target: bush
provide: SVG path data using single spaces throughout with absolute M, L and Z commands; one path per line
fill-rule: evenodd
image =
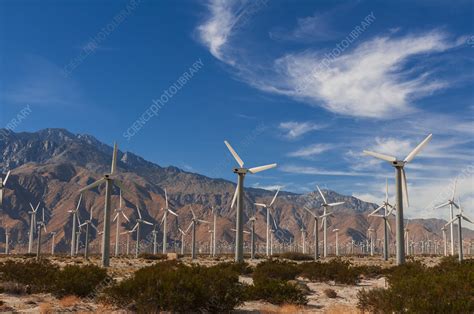
M 172 261 L 143 268 L 136 271 L 132 277 L 110 288 L 106 289 L 104 301 L 121 306 L 127 306 L 134 305 L 138 312 L 157 312 L 161 311 L 184 312 L 194 312 L 198 311 L 221 312 L 229 311 L 241 303 L 244 297 L 244 286 L 238 282 L 238 273 L 229 268 L 219 267 L 188 266 Z
M 356 284 L 359 280 L 359 275 L 356 270 L 357 269 L 352 268 L 349 262 L 338 259 L 334 259 L 329 262 L 325 263 L 319 262 L 304 263 L 299 266 L 301 276 L 307 278 L 312 281 L 334 281 L 335 283 L 348 284 Z
M 304 293 L 295 285 L 282 280 L 270 279 L 271 280 L 256 283 L 252 286 L 247 286 L 247 300 L 264 300 L 271 303 L 279 305 L 284 304 L 292 304 L 303 305 L 308 302 L 306 297 Z
M 139 258 L 147 260 L 165 260 L 167 259 L 167 255 L 165 254 L 154 254 L 146 253 L 142 253 L 138 255 L 138 259 Z
M 362 290 L 358 295 L 358 307 L 362 310 L 373 312 L 399 312 L 422 313 L 474 313 L 474 265 L 472 261 L 460 264 L 446 258 L 437 266 L 430 268 L 424 266 L 418 262 L 411 262 L 400 266 L 392 267 L 387 276 L 389 288 L 385 289 Z
M 276 254 L 272 255 L 277 258 L 279 258 L 297 261 L 309 261 L 314 259 L 314 256 L 297 252 L 284 252 L 286 253 Z
M 252 273 L 253 271 L 252 267 L 250 267 L 248 263 L 244 262 L 237 263 L 233 262 L 228 262 L 224 263 L 220 263 L 214 266 L 217 269 L 231 270 L 232 271 L 242 275 L 248 275 Z
M 299 271 L 296 264 L 291 262 L 276 260 L 270 260 L 261 263 L 256 266 L 253 273 L 253 279 L 254 283 L 267 281 L 274 279 L 279 280 L 286 281 L 294 279 L 299 273 Z
M 81 266 L 73 265 L 68 265 L 56 275 L 54 292 L 57 296 L 74 295 L 81 297 L 85 297 L 93 293 L 97 286 L 111 279 L 107 274 L 107 270 L 94 265 Z
M 325 295 L 329 298 L 336 298 L 337 296 L 337 292 L 335 290 L 331 289 L 328 288 L 323 291 Z
M 54 286 L 54 279 L 59 271 L 59 268 L 55 265 L 51 264 L 48 260 L 42 260 L 38 261 L 34 260 L 28 260 L 20 262 L 9 260 L 4 263 L 0 264 L 0 280 L 4 282 L 12 282 L 30 286 L 29 289 L 32 293 L 39 292 L 50 292 Z

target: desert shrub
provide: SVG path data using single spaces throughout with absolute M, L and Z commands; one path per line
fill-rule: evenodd
M 337 292 L 333 289 L 328 288 L 323 291 L 325 295 L 329 298 L 336 298 L 337 296 Z
M 338 259 L 334 259 L 327 263 L 317 262 L 304 263 L 298 266 L 300 270 L 301 276 L 307 278 L 312 281 L 333 281 L 337 283 L 346 284 L 356 284 L 359 280 L 359 275 L 355 269 L 351 267 L 351 265 L 349 262 Z
M 10 294 L 19 295 L 31 293 L 28 286 L 20 283 L 14 282 L 2 282 L 0 285 L 0 293 L 6 293 Z
M 175 262 L 164 262 L 159 264 L 143 268 L 135 272 L 133 276 L 110 288 L 106 289 L 104 301 L 121 306 L 128 306 L 133 304 L 138 312 L 156 312 L 160 311 L 187 312 L 205 311 L 212 312 L 224 312 L 229 311 L 242 302 L 244 295 L 244 286 L 238 282 L 238 273 L 229 268 L 221 267 L 205 267 L 196 265 L 188 266 Z
M 375 278 L 385 274 L 386 272 L 382 267 L 375 265 L 361 265 L 359 266 L 351 266 L 352 270 L 358 275 L 361 276 L 361 275 L 365 277 L 366 278 Z
M 0 264 L 0 280 L 4 282 L 11 282 L 28 285 L 31 292 L 47 292 L 51 291 L 53 287 L 54 279 L 59 271 L 59 268 L 55 265 L 51 264 L 48 260 L 42 260 L 38 261 L 32 260 L 28 260 L 20 262 L 10 260 Z
M 80 266 L 74 265 L 68 265 L 56 275 L 54 286 L 54 293 L 59 296 L 74 295 L 81 297 L 85 297 L 93 293 L 97 286 L 109 279 L 106 270 L 97 266 L 93 265 Z
M 147 260 L 165 260 L 167 259 L 167 255 L 165 254 L 156 254 L 146 253 L 142 253 L 138 255 L 138 259 L 139 258 Z
M 256 266 L 252 275 L 254 283 L 261 282 L 274 279 L 286 281 L 294 279 L 298 275 L 299 271 L 296 264 L 291 262 L 276 260 L 270 260 L 261 263 Z
M 254 282 L 255 284 L 247 287 L 246 298 L 248 300 L 264 300 L 273 304 L 293 304 L 302 305 L 308 303 L 305 293 L 300 290 L 296 285 L 283 280 L 275 279 L 270 279 L 266 281 Z
M 425 313 L 474 313 L 474 263 L 468 262 L 461 264 L 445 259 L 437 266 L 429 268 L 418 262 L 411 262 L 400 266 L 392 267 L 387 276 L 389 288 L 385 289 L 362 290 L 358 295 L 358 308 L 372 312 L 396 312 Z
M 314 259 L 314 256 L 309 255 L 298 252 L 284 252 L 286 253 L 276 254 L 272 255 L 277 258 L 279 258 L 297 261 L 309 261 Z
M 250 267 L 248 263 L 244 262 L 237 263 L 233 262 L 228 262 L 224 263 L 220 263 L 213 267 L 217 268 L 215 269 L 220 269 L 229 270 L 237 273 L 243 275 L 248 275 L 252 273 L 253 271 L 252 267 Z

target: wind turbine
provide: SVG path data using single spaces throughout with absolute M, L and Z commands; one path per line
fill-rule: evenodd
M 182 229 L 178 227 L 178 229 L 181 234 L 181 255 L 184 255 L 185 242 L 184 242 L 186 234 L 187 233 L 182 230 Z
M 454 224 L 455 221 L 458 220 L 457 224 L 458 226 L 458 244 L 459 242 L 458 249 L 458 256 L 459 262 L 463 262 L 463 255 L 462 234 L 462 228 L 461 223 L 463 219 L 468 222 L 469 222 L 474 225 L 474 222 L 470 219 L 464 215 L 463 210 L 460 204 L 459 200 L 458 199 L 459 207 L 459 212 L 454 219 L 453 219 L 446 224 L 445 227 Z
M 443 241 L 444 251 L 444 256 L 447 256 L 447 239 L 446 232 L 447 230 L 445 226 L 443 226 L 441 230 L 442 230 Z
M 396 202 L 397 206 L 396 225 L 396 245 L 397 265 L 401 265 L 405 262 L 404 247 L 404 233 L 403 229 L 404 221 L 403 216 L 404 196 L 408 207 L 409 205 L 406 176 L 404 166 L 408 163 L 412 161 L 421 150 L 432 138 L 432 134 L 430 134 L 408 154 L 404 160 L 399 160 L 395 157 L 370 151 L 364 150 L 364 153 L 373 157 L 390 162 L 392 166 L 396 168 L 396 192 L 397 198 Z
M 374 247 L 373 234 L 374 230 L 373 228 L 369 228 L 368 231 L 370 242 L 370 255 L 373 256 L 374 252 Z
M 216 255 L 216 235 L 217 217 L 218 213 L 217 212 L 217 208 L 216 208 L 212 206 L 213 221 L 212 234 L 212 256 L 215 257 Z
M 136 224 L 131 231 L 132 232 L 136 230 L 136 246 L 135 257 L 137 258 L 139 254 L 140 238 L 140 224 L 142 223 L 153 226 L 153 223 L 147 221 L 143 219 L 141 214 L 139 206 L 137 204 L 137 210 L 139 218 L 137 219 L 136 220 Z
M 169 209 L 168 202 L 167 192 L 165 188 L 164 190 L 165 194 L 166 208 L 162 209 L 163 211 L 164 209 L 164 214 L 161 222 L 163 225 L 163 254 L 166 254 L 167 246 L 167 216 L 168 212 L 171 214 L 176 216 L 177 218 L 178 216 L 176 213 Z
M 257 207 L 261 207 L 266 209 L 266 257 L 270 256 L 269 248 L 270 244 L 270 214 L 271 216 L 270 209 L 271 207 L 274 203 L 280 190 L 279 186 L 272 200 L 268 206 L 266 204 L 262 203 L 254 203 Z
M 409 229 L 410 231 L 409 227 L 408 229 L 409 221 L 408 219 L 404 229 L 405 235 L 404 234 L 406 241 L 406 246 L 405 251 L 406 249 L 406 255 L 410 255 L 409 238 Z
M 115 209 L 116 214 L 113 219 L 113 221 L 116 221 L 116 229 L 115 248 L 115 256 L 118 256 L 119 252 L 120 228 L 121 224 L 120 222 L 120 218 L 122 217 L 129 222 L 131 222 L 130 221 L 126 215 L 125 215 L 123 206 L 122 205 L 122 192 L 120 189 L 119 208 Z
M 105 196 L 104 217 L 104 221 L 102 253 L 102 267 L 110 267 L 110 240 L 111 206 L 111 201 L 112 187 L 114 184 L 120 188 L 123 191 L 127 192 L 121 181 L 115 175 L 116 171 L 117 153 L 118 148 L 116 142 L 114 145 L 112 161 L 111 168 L 111 172 L 104 174 L 102 178 L 87 186 L 81 189 L 80 193 L 90 190 L 104 183 L 105 183 Z
M 87 259 L 88 259 L 89 237 L 89 230 L 91 225 L 98 233 L 99 231 L 92 221 L 93 217 L 93 208 L 91 208 L 90 212 L 90 216 L 88 220 L 86 220 L 81 224 L 78 226 L 81 227 L 86 226 L 86 236 L 85 241 L 84 258 Z
M 54 232 L 50 232 L 51 236 L 52 236 L 51 241 L 52 241 L 51 248 L 51 255 L 54 256 L 55 254 L 55 237 L 57 233 L 58 232 L 52 231 Z
M 325 214 L 329 213 L 326 211 L 330 209 L 329 208 L 344 204 L 346 202 L 342 202 L 328 203 L 320 189 L 318 185 L 317 184 L 317 189 L 323 200 L 322 206 L 324 211 L 323 212 L 322 225 L 323 223 L 323 256 L 327 258 L 327 215 Z
M 5 187 L 5 186 L 10 174 L 10 171 L 8 171 L 6 176 L 2 181 L 2 178 L 0 178 L 0 208 L 2 208 L 3 204 L 3 191 Z
M 159 232 L 156 230 L 157 224 L 155 224 L 153 229 L 151 233 L 152 233 L 153 239 L 153 254 L 157 254 L 157 237 Z
M 29 237 L 28 250 L 28 254 L 31 254 L 33 245 L 34 229 L 35 231 L 36 221 L 36 213 L 40 205 L 40 203 L 39 201 L 36 207 L 34 207 L 30 202 L 29 204 L 32 210 L 27 213 L 30 214 L 30 228 Z
M 131 234 L 136 230 L 128 230 L 123 232 L 120 234 L 125 235 L 125 234 L 127 235 L 126 250 L 126 255 L 128 256 L 130 253 L 130 240 Z
M 203 223 L 210 224 L 210 222 L 204 220 L 198 219 L 194 212 L 192 208 L 190 208 L 192 214 L 192 218 L 191 222 L 185 232 L 186 233 L 188 232 L 191 227 L 192 227 L 192 259 L 194 260 L 196 257 L 195 243 L 196 237 L 196 225 L 200 223 Z
M 9 232 L 8 228 L 5 228 L 5 255 L 8 255 L 9 253 Z
M 76 222 L 78 213 L 82 198 L 82 194 L 80 194 L 80 197 L 76 207 L 76 209 L 70 210 L 67 212 L 72 213 L 72 229 L 71 244 L 70 255 L 73 256 L 75 255 L 76 249 Z
M 44 210 L 44 206 L 42 209 L 42 220 L 38 222 L 37 223 L 38 236 L 37 241 L 37 247 L 36 260 L 39 260 L 41 252 L 41 243 L 42 231 L 43 229 L 46 233 L 47 232 L 46 228 Z
M 339 243 L 338 239 L 339 239 L 338 235 L 339 229 L 335 228 L 337 229 L 333 229 L 333 233 L 334 231 L 336 236 L 335 241 L 335 252 L 336 256 L 339 256 Z
M 231 208 L 237 199 L 237 210 L 236 228 L 237 230 L 236 235 L 236 239 L 235 262 L 243 262 L 243 211 L 244 181 L 245 175 L 248 173 L 253 174 L 269 169 L 276 167 L 277 165 L 276 163 L 263 166 L 256 167 L 250 168 L 244 168 L 244 163 L 235 151 L 227 141 L 223 141 L 237 162 L 240 168 L 234 168 L 232 171 L 238 175 L 238 180 L 237 184 L 236 191 L 233 198 Z
M 456 207 L 458 209 L 461 207 L 454 201 L 456 189 L 457 182 L 457 178 L 454 182 L 453 190 L 452 192 L 452 196 L 448 201 L 444 203 L 434 207 L 434 209 L 438 209 L 449 205 L 450 213 L 450 220 L 456 219 L 454 215 L 454 208 L 452 207 Z M 454 238 L 454 225 L 450 223 L 450 239 L 451 251 L 451 255 L 454 255 L 454 245 L 455 247 Z
M 255 214 L 253 216 L 249 218 L 249 223 L 251 223 L 251 258 L 252 260 L 255 259 L 255 224 L 257 219 Z
M 391 228 L 388 219 L 392 213 L 393 209 L 392 205 L 388 204 L 388 199 L 386 199 L 381 206 L 368 215 L 370 217 L 378 217 L 383 219 L 384 221 L 384 237 L 383 256 L 385 261 L 389 260 L 388 259 L 389 254 L 388 249 L 388 231 L 392 232 L 391 231 Z M 376 214 L 380 209 L 384 209 L 384 213 L 382 214 Z
M 76 237 L 75 248 L 75 255 L 77 255 L 79 251 L 80 244 L 80 240 L 82 229 L 82 223 L 81 223 L 79 215 L 76 215 L 77 221 L 77 223 L 78 229 L 77 229 L 75 237 Z
M 314 223 L 314 231 L 313 229 L 315 239 L 314 240 L 314 247 L 315 245 L 314 252 L 314 260 L 320 259 L 319 258 L 319 229 L 318 225 L 319 219 L 321 219 L 323 218 L 331 215 L 331 213 L 327 213 L 324 215 L 318 216 L 317 213 L 316 208 L 314 213 L 308 209 L 309 208 L 304 207 L 305 210 L 313 216 L 315 222 Z

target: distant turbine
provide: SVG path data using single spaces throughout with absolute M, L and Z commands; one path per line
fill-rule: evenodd
M 168 212 L 171 214 L 176 216 L 177 218 L 178 216 L 176 213 L 169 209 L 167 193 L 166 189 L 164 189 L 165 194 L 166 208 L 162 209 L 163 211 L 164 209 L 164 214 L 161 222 L 163 225 L 163 246 L 162 250 L 163 254 L 166 254 L 167 248 L 167 216 Z
M 404 166 L 415 158 L 415 157 L 421 150 L 432 138 L 432 134 L 429 134 L 415 149 L 408 154 L 404 160 L 399 160 L 395 157 L 370 151 L 364 150 L 365 154 L 390 162 L 392 166 L 396 168 L 396 192 L 397 198 L 396 202 L 397 206 L 396 225 L 396 245 L 397 265 L 401 265 L 405 262 L 404 245 L 404 233 L 403 229 L 404 221 L 403 216 L 404 196 L 407 204 L 409 206 L 406 176 Z
M 135 257 L 137 258 L 139 254 L 140 238 L 140 224 L 144 223 L 145 224 L 153 226 L 153 223 L 143 220 L 142 217 L 139 206 L 137 204 L 137 210 L 139 218 L 137 219 L 136 220 L 136 224 L 131 231 L 132 232 L 136 230 L 136 246 Z
M 72 213 L 72 231 L 71 242 L 70 255 L 73 256 L 75 255 L 76 247 L 76 222 L 78 213 L 82 198 L 82 194 L 80 194 L 80 196 L 76 209 L 70 210 L 67 212 Z
M 125 215 L 123 206 L 122 205 L 122 199 L 123 201 L 122 195 L 122 191 L 120 190 L 119 208 L 115 209 L 116 214 L 113 219 L 113 221 L 116 221 L 116 229 L 115 250 L 115 256 L 119 255 L 120 232 L 120 228 L 121 224 L 120 221 L 121 215 L 127 222 L 131 222 L 130 221 L 126 215 Z
M 9 255 L 9 229 L 7 228 L 5 228 L 5 255 Z
M 81 227 L 86 226 L 86 236 L 85 240 L 84 257 L 86 259 L 88 259 L 89 247 L 89 230 L 91 225 L 98 233 L 99 231 L 92 221 L 93 217 L 93 208 L 91 208 L 90 212 L 90 216 L 88 220 L 86 220 L 81 224 L 78 226 Z
M 316 209 L 314 213 L 308 209 L 309 208 L 304 207 L 306 211 L 312 215 L 314 219 L 314 229 L 313 231 L 315 239 L 314 240 L 314 247 L 315 245 L 314 252 L 314 260 L 320 259 L 319 258 L 319 226 L 318 228 L 319 219 L 321 219 L 323 218 L 331 215 L 331 213 L 326 213 L 325 215 L 319 216 L 318 217 Z
M 240 168 L 234 168 L 232 171 L 238 175 L 238 180 L 235 194 L 232 203 L 231 208 L 237 198 L 237 213 L 236 226 L 237 230 L 236 235 L 236 239 L 235 262 L 243 262 L 243 212 L 244 180 L 246 174 L 249 173 L 253 174 L 262 171 L 273 168 L 277 166 L 277 163 L 258 167 L 248 168 L 244 168 L 244 163 L 235 151 L 227 141 L 223 141 L 237 162 Z
M 335 228 L 337 229 L 333 229 L 333 233 L 334 231 L 336 236 L 335 241 L 335 252 L 336 256 L 339 256 L 339 242 L 338 238 L 339 239 L 338 235 L 339 229 Z
M 325 214 L 329 213 L 327 211 L 329 208 L 344 204 L 346 202 L 342 202 L 328 203 L 327 202 L 325 198 L 318 185 L 317 184 L 317 189 L 323 200 L 322 207 L 323 205 L 323 216 L 322 220 L 323 228 L 323 256 L 327 258 L 327 215 Z
M 5 187 L 5 186 L 10 174 L 10 171 L 8 171 L 6 176 L 2 181 L 2 178 L 0 178 L 0 208 L 2 208 L 3 204 L 3 191 Z
M 185 246 L 185 242 L 184 242 L 185 240 L 186 232 L 185 232 L 180 228 L 178 226 L 178 229 L 181 234 L 181 255 L 184 255 L 185 251 L 184 250 Z
M 36 260 L 38 260 L 40 259 L 41 249 L 41 245 L 42 231 L 43 229 L 46 233 L 47 232 L 45 223 L 44 206 L 42 209 L 42 220 L 38 222 L 37 223 L 37 230 L 38 234 L 37 243 L 37 247 Z
M 151 233 L 152 233 L 153 239 L 153 254 L 157 255 L 157 241 L 158 233 L 160 233 L 156 230 L 157 224 L 155 224 L 153 229 Z
M 54 256 L 55 254 L 55 237 L 57 233 L 57 232 L 52 231 L 54 232 L 50 232 L 51 236 L 52 236 L 51 241 L 52 241 L 51 248 L 51 255 Z
M 271 230 L 270 223 L 270 217 L 271 213 L 270 210 L 276 199 L 280 190 L 279 186 L 272 200 L 269 205 L 267 205 L 263 203 L 255 203 L 254 205 L 258 206 L 256 207 L 261 207 L 266 209 L 266 257 L 270 256 L 270 252 L 269 248 L 270 244 L 270 228 Z
M 34 207 L 30 202 L 29 204 L 31 208 L 31 211 L 27 212 L 30 214 L 30 228 L 29 237 L 28 250 L 28 254 L 31 254 L 32 252 L 33 242 L 35 226 L 36 226 L 36 214 L 38 209 L 40 205 L 40 203 L 39 201 L 36 207 Z
M 212 256 L 215 257 L 216 255 L 216 233 L 217 217 L 218 213 L 216 208 L 212 206 L 213 221 L 212 234 Z
M 191 256 L 193 260 L 196 258 L 196 250 L 195 246 L 196 238 L 196 225 L 200 223 L 203 223 L 210 224 L 210 222 L 204 220 L 198 219 L 194 212 L 192 208 L 190 208 L 190 210 L 192 214 L 192 218 L 191 222 L 185 232 L 186 233 L 188 232 L 191 227 L 192 227 L 192 245 Z
M 454 182 L 453 190 L 451 199 L 444 203 L 434 207 L 434 209 L 438 209 L 449 205 L 450 213 L 450 220 L 455 220 L 454 213 L 454 208 L 452 207 L 456 207 L 458 209 L 461 207 L 454 201 L 456 189 L 457 182 L 457 178 Z M 455 247 L 454 238 L 454 228 L 453 224 L 450 224 L 450 239 L 451 251 L 451 255 L 454 255 L 454 245 Z
M 458 249 L 458 256 L 459 262 L 463 262 L 463 258 L 462 231 L 462 227 L 461 223 L 463 219 L 468 222 L 469 222 L 474 225 L 474 222 L 470 219 L 464 215 L 463 210 L 460 204 L 459 200 L 458 199 L 459 207 L 459 213 L 457 214 L 455 218 L 448 222 L 445 226 L 446 227 L 449 225 L 453 225 L 456 220 L 458 220 L 457 225 L 458 223 L 458 244 L 459 242 Z
M 106 174 L 100 179 L 93 183 L 81 189 L 80 193 L 90 190 L 104 183 L 105 183 L 105 195 L 104 218 L 104 224 L 102 246 L 102 267 L 110 267 L 110 235 L 111 205 L 111 201 L 112 187 L 114 184 L 119 187 L 122 191 L 127 192 L 128 190 L 124 187 L 122 182 L 118 180 L 115 174 L 116 172 L 117 152 L 118 148 L 116 142 L 114 145 L 112 161 L 111 172 Z

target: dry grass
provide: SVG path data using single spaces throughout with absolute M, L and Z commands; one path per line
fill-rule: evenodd
M 362 312 L 359 310 L 354 306 L 351 306 L 338 304 L 337 305 L 329 306 L 324 312 L 324 313 L 329 314 L 358 314 Z
M 59 300 L 59 305 L 60 303 L 61 307 L 70 307 L 75 306 L 78 302 L 79 304 L 80 300 L 78 297 L 71 295 L 70 296 L 66 296 Z
M 53 313 L 53 307 L 50 302 L 39 303 L 39 309 L 38 309 L 40 313 L 44 314 Z
M 287 304 L 279 306 L 269 305 L 264 306 L 260 309 L 260 313 L 265 314 L 285 314 L 302 313 L 304 312 L 303 307 L 295 305 L 290 305 Z

